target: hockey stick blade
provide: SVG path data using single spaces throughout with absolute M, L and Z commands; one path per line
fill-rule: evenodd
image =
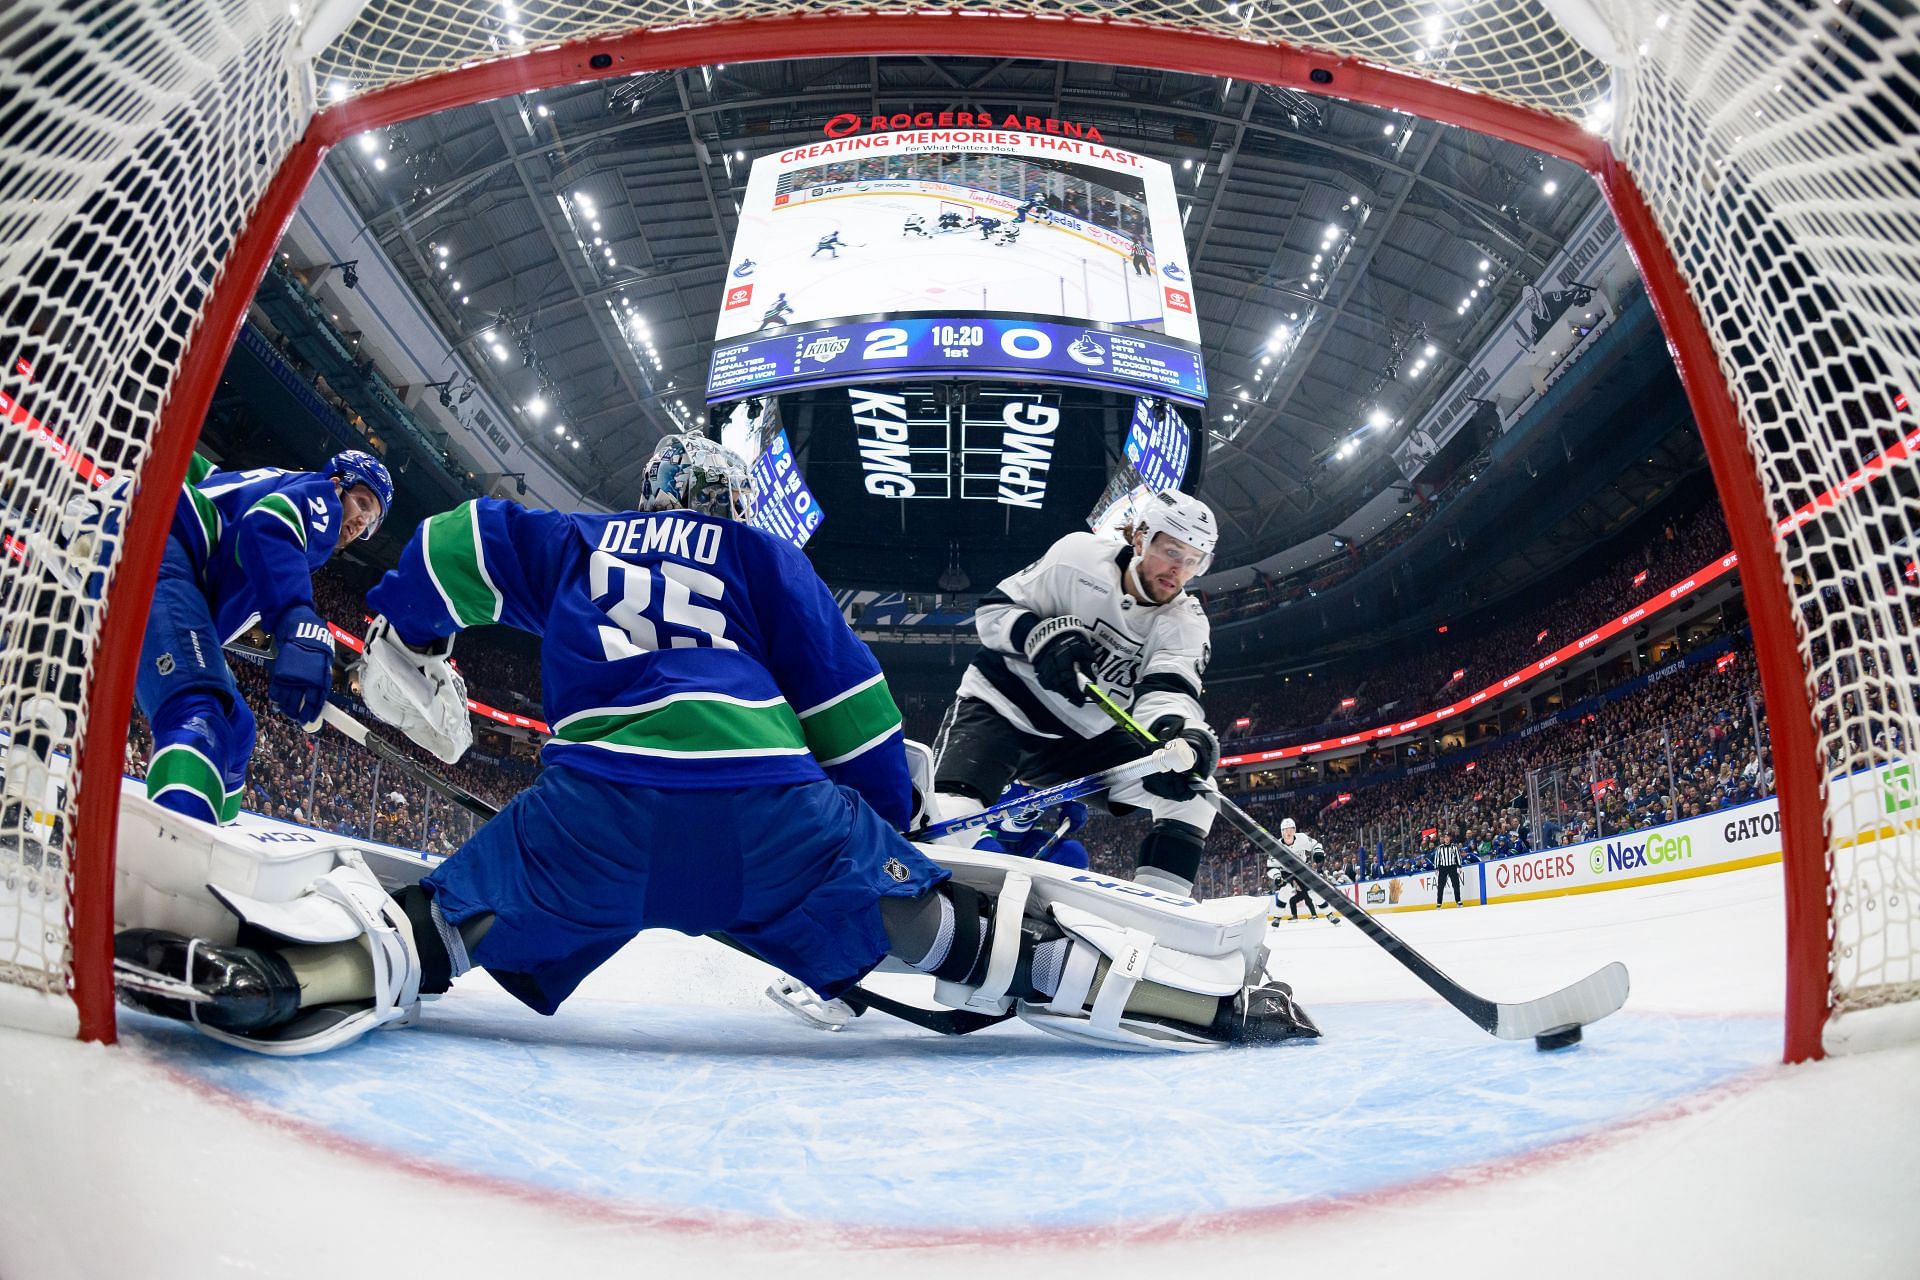
M 1524 1040 L 1593 1023 L 1622 1008 L 1630 991 L 1629 973 L 1623 963 L 1615 961 L 1559 991 L 1522 1003 L 1494 1003 L 1495 1025 L 1489 1028 L 1496 1037 L 1509 1040 Z
M 1626 966 L 1616 961 L 1562 990 L 1527 1002 L 1509 1003 L 1492 1002 L 1462 986 L 1365 910 L 1230 799 L 1211 790 L 1204 793 L 1223 818 L 1260 850 L 1283 865 L 1295 883 L 1315 894 L 1438 995 L 1488 1033 L 1503 1039 L 1525 1039 L 1594 1022 L 1622 1008 L 1630 988 Z M 1088 681 L 1085 686 L 1090 697 L 1120 726 L 1146 745 L 1159 745 L 1152 735 L 1098 686 Z

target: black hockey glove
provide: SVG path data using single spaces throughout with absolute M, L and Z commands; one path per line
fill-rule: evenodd
M 1071 615 L 1061 615 L 1041 621 L 1030 630 L 1023 646 L 1027 657 L 1034 667 L 1036 679 L 1043 688 L 1068 700 L 1077 706 L 1086 705 L 1087 695 L 1082 685 L 1082 674 L 1091 679 L 1097 656 L 1091 633 L 1080 619 Z
M 1190 724 L 1176 713 L 1158 717 L 1149 728 L 1150 735 L 1163 743 L 1182 738 L 1190 743 L 1196 756 L 1194 771 L 1184 774 L 1165 772 L 1151 775 L 1142 780 L 1143 787 L 1150 793 L 1165 799 L 1177 801 L 1189 799 L 1201 792 L 1204 780 L 1211 776 L 1219 757 L 1218 743 L 1211 731 L 1203 724 Z

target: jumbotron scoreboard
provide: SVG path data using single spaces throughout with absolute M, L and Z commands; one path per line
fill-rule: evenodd
M 1053 539 L 1114 507 L 1144 479 L 1134 456 L 1142 419 L 1173 429 L 1183 473 L 1207 393 L 1195 306 L 1171 169 L 1067 123 L 1028 121 L 1028 127 L 925 128 L 834 137 L 756 159 L 751 171 L 712 350 L 707 396 L 731 443 L 755 456 L 762 524 L 808 547 L 834 584 L 932 591 L 966 577 L 980 585 L 1029 561 Z

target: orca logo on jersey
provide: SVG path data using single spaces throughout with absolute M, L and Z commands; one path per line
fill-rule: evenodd
M 625 558 L 657 553 L 704 564 L 713 564 L 717 560 L 725 530 L 723 524 L 692 520 L 683 516 L 655 514 L 631 518 L 609 520 L 595 549 Z

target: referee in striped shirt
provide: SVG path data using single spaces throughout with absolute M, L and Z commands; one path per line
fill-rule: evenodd
M 1457 907 L 1463 905 L 1461 894 L 1461 867 L 1464 849 L 1460 832 L 1456 830 L 1451 838 L 1438 845 L 1433 852 L 1433 862 L 1436 872 L 1436 908 L 1443 906 L 1447 885 L 1451 882 Z

